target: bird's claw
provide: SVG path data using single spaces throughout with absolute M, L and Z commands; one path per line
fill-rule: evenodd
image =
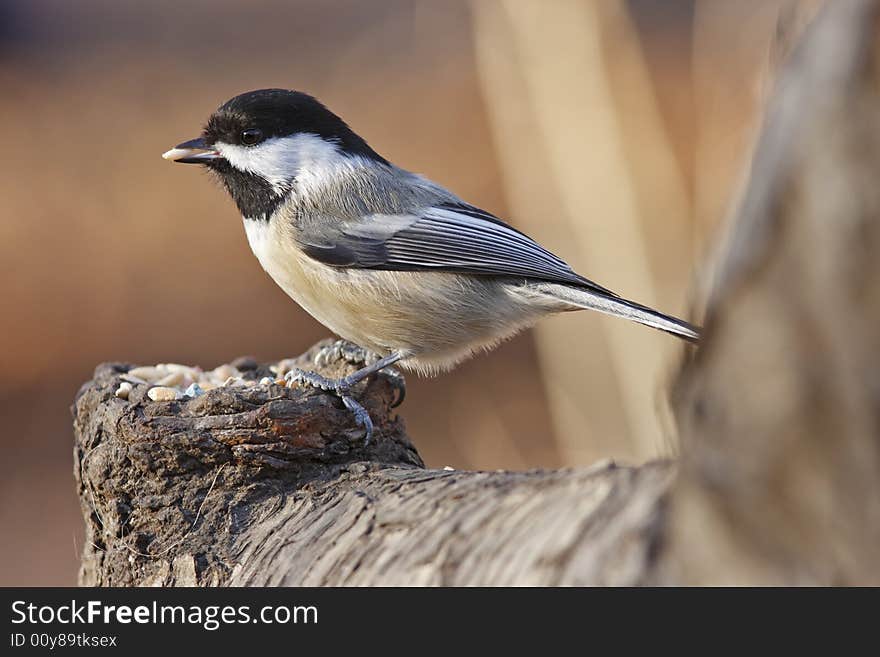
M 369 414 L 362 405 L 349 395 L 340 395 L 341 400 L 347 409 L 354 414 L 356 423 L 364 428 L 365 432 L 365 446 L 369 444 L 373 433 L 373 424 Z
M 293 369 L 285 375 L 285 381 L 289 387 L 293 384 L 305 385 L 332 393 L 340 398 L 346 408 L 354 415 L 357 425 L 363 427 L 365 431 L 365 446 L 369 444 L 373 433 L 373 424 L 368 412 L 360 403 L 351 396 L 351 387 L 353 382 L 349 381 L 348 377 L 340 379 L 330 379 L 315 372 L 298 369 Z
M 406 384 L 404 376 L 400 371 L 391 367 L 381 370 L 381 373 L 391 385 L 395 392 L 395 400 L 391 403 L 391 408 L 396 408 L 402 404 L 406 396 Z
M 336 341 L 319 349 L 314 358 L 315 363 L 319 366 L 328 365 L 337 360 L 342 360 L 348 363 L 356 365 L 365 365 L 369 363 L 372 358 L 376 358 L 369 351 L 353 343 L 343 340 L 336 340 Z
M 329 365 L 336 361 L 340 360 L 353 365 L 369 365 L 377 360 L 377 355 L 354 343 L 344 340 L 337 340 L 318 350 L 314 357 L 315 364 L 319 367 Z M 348 378 L 338 380 L 328 379 L 313 372 L 307 372 L 300 370 L 293 370 L 284 377 L 289 384 L 292 380 L 298 383 L 303 383 L 326 391 L 337 392 L 335 383 L 344 384 Z M 402 404 L 406 395 L 406 386 L 403 374 L 398 370 L 389 366 L 380 371 L 381 375 L 390 383 L 396 394 L 390 408 L 396 408 Z M 349 387 L 355 383 L 348 381 Z

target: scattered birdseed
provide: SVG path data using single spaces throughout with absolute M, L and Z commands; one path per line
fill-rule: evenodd
M 183 394 L 188 397 L 194 398 L 205 394 L 205 391 L 198 383 L 194 382 L 189 385 Z
M 128 375 L 132 377 L 136 377 L 146 382 L 153 382 L 157 380 L 162 376 L 157 367 L 153 366 L 144 366 L 135 368 L 128 371 Z
M 176 363 L 161 363 L 156 365 L 135 367 L 119 377 L 132 386 L 124 390 L 121 386 L 117 396 L 128 395 L 134 385 L 147 384 L 151 386 L 147 394 L 153 401 L 164 401 L 198 397 L 210 390 L 224 386 L 251 386 L 258 385 L 258 381 L 245 379 L 241 369 L 230 364 L 224 364 L 206 372 L 200 368 Z M 259 381 L 259 385 L 268 385 L 273 383 L 286 384 L 280 377 L 264 377 Z M 239 359 L 242 365 L 252 370 L 257 367 L 256 362 L 251 359 Z
M 207 374 L 211 377 L 224 382 L 230 378 L 240 377 L 241 373 L 234 367 L 228 364 L 224 364 L 219 366 Z
M 150 389 L 147 394 L 152 401 L 171 401 L 179 399 L 181 395 L 180 391 L 174 388 L 159 386 Z
M 195 368 L 189 366 L 176 363 L 164 363 L 156 366 L 158 369 L 163 370 L 170 372 L 177 372 L 181 373 L 185 375 L 191 375 L 191 374 Z
M 297 359 L 288 358 L 280 361 L 276 364 L 270 366 L 269 369 L 280 378 L 281 378 L 288 372 L 297 366 Z
M 154 383 L 159 386 L 163 386 L 167 387 L 172 386 L 177 386 L 181 385 L 184 380 L 184 374 L 178 371 L 177 372 L 173 372 L 161 378 Z
M 119 386 L 115 392 L 115 397 L 122 399 L 127 400 L 131 391 L 133 390 L 133 386 L 131 382 L 123 381 Z

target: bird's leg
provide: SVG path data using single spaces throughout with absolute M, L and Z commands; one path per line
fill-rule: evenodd
M 373 362 L 345 377 L 338 379 L 330 379 L 314 372 L 297 369 L 292 370 L 285 375 L 285 379 L 289 385 L 293 383 L 308 385 L 333 393 L 341 399 L 346 408 L 354 414 L 357 424 L 365 428 L 365 444 L 369 443 L 373 430 L 373 424 L 366 409 L 351 396 L 351 388 L 362 380 L 405 357 L 404 353 L 396 352 Z
M 352 342 L 340 339 L 320 349 L 314 357 L 315 362 L 318 367 L 325 365 L 337 360 L 343 360 L 348 363 L 356 365 L 365 366 L 372 364 L 380 359 L 378 355 Z M 388 368 L 382 373 L 395 390 L 396 395 L 391 407 L 395 408 L 401 405 L 405 399 L 406 391 L 405 378 L 401 372 L 393 368 Z

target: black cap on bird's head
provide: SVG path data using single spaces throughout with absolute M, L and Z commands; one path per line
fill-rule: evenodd
M 310 161 L 314 160 L 316 155 L 360 157 L 386 164 L 386 160 L 379 155 L 339 117 L 310 95 L 301 92 L 281 89 L 263 89 L 240 94 L 223 104 L 211 115 L 199 137 L 182 143 L 163 154 L 164 158 L 175 162 L 205 165 L 217 173 L 245 216 L 255 212 L 263 213 L 288 191 L 305 160 L 302 152 L 308 150 Z
M 303 92 L 280 89 L 263 89 L 240 94 L 221 105 L 210 117 L 200 137 L 180 144 L 163 155 L 166 159 L 178 162 L 207 164 L 221 156 L 213 147 L 217 142 L 235 146 L 254 146 L 274 137 L 286 137 L 298 134 L 311 134 L 336 144 L 343 153 L 384 161 L 362 138 L 352 131 L 344 121 L 313 97 Z

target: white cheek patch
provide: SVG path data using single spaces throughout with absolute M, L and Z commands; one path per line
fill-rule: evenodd
M 302 133 L 291 136 L 271 138 L 255 146 L 242 146 L 217 142 L 212 146 L 236 169 L 260 176 L 272 185 L 276 192 L 283 193 L 289 189 L 292 181 L 303 169 L 326 166 L 345 157 L 340 153 L 337 145 L 314 134 Z

